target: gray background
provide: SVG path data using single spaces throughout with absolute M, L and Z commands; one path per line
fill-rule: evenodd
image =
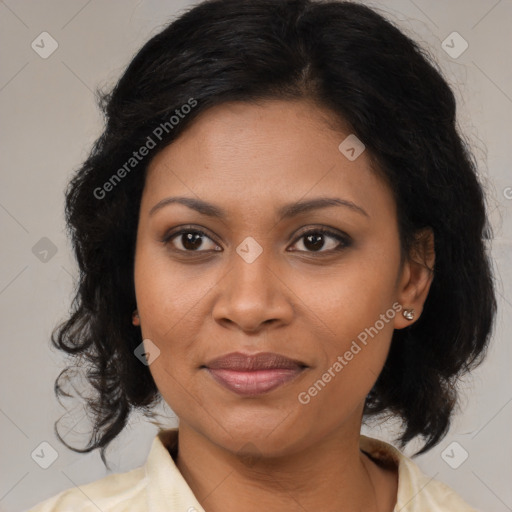
M 103 126 L 93 93 L 96 86 L 113 84 L 138 49 L 170 19 L 193 3 L 185 1 L 56 0 L 34 1 L 0 1 L 0 63 L 1 166 L 0 213 L 1 230 L 0 301 L 3 356 L 0 360 L 1 397 L 0 402 L 0 511 L 19 511 L 70 486 L 87 483 L 107 475 L 97 453 L 82 455 L 71 452 L 58 442 L 53 432 L 53 421 L 64 413 L 53 396 L 53 381 L 64 364 L 61 355 L 49 347 L 50 330 L 65 317 L 72 295 L 76 268 L 65 233 L 63 214 L 63 192 L 70 175 L 84 159 Z M 486 362 L 464 382 L 461 408 L 447 437 L 427 454 L 414 459 L 425 473 L 450 485 L 474 506 L 488 512 L 512 511 L 512 385 L 511 368 L 512 296 L 511 290 L 512 202 L 511 144 L 512 84 L 511 50 L 512 0 L 468 0 L 436 1 L 389 0 L 366 3 L 377 8 L 433 54 L 458 97 L 460 124 L 477 157 L 486 191 L 496 237 L 491 247 L 498 279 L 499 311 L 494 339 Z M 157 427 L 135 414 L 125 432 L 113 443 L 109 458 L 114 471 L 125 471 L 143 463 Z M 30 46 L 45 30 L 58 42 L 58 49 L 45 60 Z M 456 30 L 470 46 L 457 58 L 446 53 L 441 43 Z M 76 407 L 68 420 L 68 442 L 88 427 L 83 411 Z M 362 431 L 385 440 L 391 440 L 397 425 L 390 423 Z M 58 457 L 47 470 L 38 466 L 54 452 L 41 442 L 50 443 Z M 175 425 L 171 410 L 161 410 L 168 425 Z M 454 51 L 461 50 L 461 41 L 447 39 Z M 412 443 L 405 453 L 410 455 L 417 445 Z M 46 38 L 45 51 L 51 46 Z

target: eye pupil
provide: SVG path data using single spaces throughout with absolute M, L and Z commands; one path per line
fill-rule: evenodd
M 317 250 L 322 248 L 324 244 L 323 236 L 321 233 L 320 235 L 316 234 L 310 234 L 305 237 L 305 242 L 304 244 L 308 249 Z M 312 242 L 312 244 L 309 243 Z

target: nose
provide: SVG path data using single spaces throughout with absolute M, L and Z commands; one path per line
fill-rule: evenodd
M 233 252 L 233 261 L 229 271 L 217 285 L 217 292 L 212 314 L 215 320 L 225 326 L 235 327 L 246 332 L 259 332 L 265 325 L 272 324 L 276 326 L 289 324 L 293 317 L 294 310 L 292 301 L 293 295 L 289 283 L 285 283 L 283 278 L 278 273 L 276 265 L 272 266 L 264 251 L 257 259 L 250 263 L 246 261 L 235 252 Z

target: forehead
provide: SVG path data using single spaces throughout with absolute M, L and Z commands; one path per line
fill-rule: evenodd
M 372 170 L 370 156 L 364 151 L 354 160 L 349 160 L 338 147 L 352 132 L 330 112 L 306 101 L 269 100 L 258 104 L 235 102 L 223 104 L 206 110 L 171 144 L 157 154 L 149 165 L 144 194 L 148 202 L 154 203 L 170 195 L 176 194 L 194 196 L 234 208 L 244 204 L 248 211 L 254 203 L 260 211 L 263 203 L 269 206 L 303 198 L 330 195 L 337 195 L 359 204 L 367 204 L 367 210 L 390 207 L 391 194 L 384 182 Z

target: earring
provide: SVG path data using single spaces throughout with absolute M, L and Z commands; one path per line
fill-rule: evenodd
M 408 320 L 413 320 L 414 318 L 414 309 L 404 309 L 403 312 L 403 316 Z

